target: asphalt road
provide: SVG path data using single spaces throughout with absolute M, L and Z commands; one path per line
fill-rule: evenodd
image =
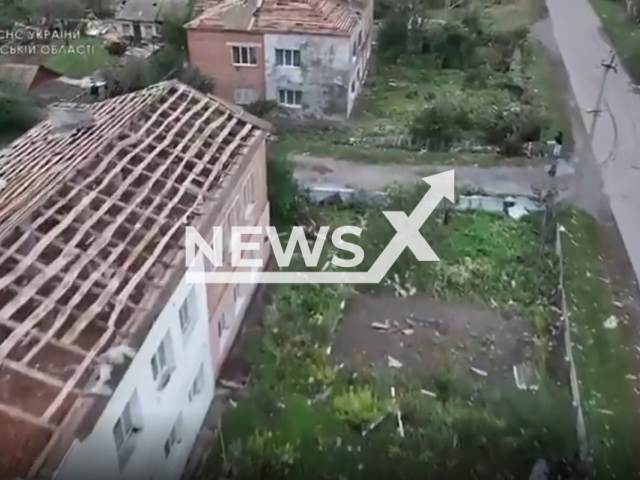
M 595 108 L 603 80 L 604 71 L 601 62 L 609 59 L 611 47 L 599 20 L 588 0 L 546 0 L 553 32 L 559 53 L 562 57 L 580 114 L 592 147 L 592 154 L 580 161 L 597 164 L 602 181 L 602 188 L 609 201 L 610 207 L 625 245 L 626 250 L 635 272 L 636 279 L 640 278 L 640 98 L 630 79 L 622 67 L 618 65 L 617 73 L 611 72 L 607 77 L 602 96 L 602 112 L 592 130 L 593 114 L 588 111 Z M 586 176 L 580 194 L 598 196 L 599 184 Z

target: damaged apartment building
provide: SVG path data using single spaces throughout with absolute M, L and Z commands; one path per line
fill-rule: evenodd
M 274 100 L 282 106 L 280 110 L 295 118 L 343 119 L 350 116 L 365 79 L 371 50 L 374 0 L 200 0 L 196 4 L 194 20 L 187 24 L 189 53 L 192 63 L 204 73 L 215 78 L 217 94 L 240 105 L 249 104 L 259 99 Z
M 212 401 L 221 364 L 228 353 L 254 291 L 255 284 L 191 284 L 186 281 L 185 227 L 194 226 L 207 241 L 213 242 L 213 226 L 267 226 L 269 221 L 266 181 L 265 145 L 271 125 L 246 113 L 233 104 L 196 91 L 174 80 L 91 105 L 59 104 L 51 107 L 51 116 L 0 152 L 0 441 L 0 479 L 179 479 Z M 199 271 L 232 271 L 227 230 L 223 265 L 215 267 L 200 252 L 192 269 Z M 269 258 L 269 243 L 258 233 L 242 239 L 261 245 L 251 258 Z M 250 271 L 259 276 L 261 268 L 252 267 Z

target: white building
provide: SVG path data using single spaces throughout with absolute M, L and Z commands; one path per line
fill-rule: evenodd
M 0 152 L 0 431 L 0 478 L 179 480 L 213 397 L 216 374 L 238 330 L 254 289 L 246 286 L 186 284 L 185 226 L 193 226 L 204 236 L 212 236 L 214 225 L 245 226 L 268 225 L 265 153 L 269 124 L 215 97 L 207 96 L 173 80 L 130 94 L 89 105 L 61 104 L 50 107 L 50 119 L 41 123 Z M 200 253 L 194 269 L 208 272 L 213 266 Z M 252 239 L 262 245 L 261 258 L 268 258 L 268 248 L 261 234 Z M 224 268 L 231 267 L 226 254 Z

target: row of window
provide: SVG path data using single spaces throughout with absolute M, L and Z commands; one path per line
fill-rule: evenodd
M 125 406 L 122 413 L 114 425 L 112 430 L 120 465 L 122 469 L 132 453 L 133 447 L 133 438 L 135 434 L 142 430 L 142 415 L 137 390 L 134 390 L 132 397 Z M 171 335 L 168 331 L 150 361 L 150 365 L 152 377 L 159 390 L 166 387 L 176 366 L 175 359 L 175 353 Z M 192 288 L 177 312 L 184 341 L 188 339 L 195 323 L 196 315 L 196 301 L 195 290 Z M 164 444 L 165 455 L 167 458 L 181 440 L 182 422 L 182 414 L 181 412 Z M 189 403 L 202 392 L 204 385 L 204 365 L 202 364 L 188 392 Z
M 257 65 L 257 47 L 253 46 L 244 46 L 238 45 L 231 47 L 232 57 L 233 64 L 239 66 L 253 66 Z M 275 61 L 277 66 L 301 67 L 301 53 L 299 49 L 275 49 Z
M 251 46 L 235 45 L 231 47 L 233 64 L 237 66 L 257 66 L 257 46 Z M 275 62 L 276 66 L 301 67 L 301 51 L 298 49 L 283 49 L 275 48 Z M 354 42 L 352 46 L 352 56 L 357 58 L 357 51 L 362 46 L 363 40 L 363 32 L 359 31 L 357 42 Z
M 141 408 L 137 390 L 135 390 L 132 396 L 125 406 L 122 413 L 114 425 L 113 430 L 113 436 L 120 463 L 121 470 L 130 457 L 133 450 L 133 440 L 135 435 L 143 430 L 143 422 Z M 182 412 L 180 412 L 168 436 L 163 445 L 165 457 L 169 457 L 171 453 L 182 440 L 183 421 Z M 196 397 L 200 395 L 204 389 L 204 364 L 201 364 L 197 374 L 193 381 L 188 393 L 188 400 L 191 404 Z

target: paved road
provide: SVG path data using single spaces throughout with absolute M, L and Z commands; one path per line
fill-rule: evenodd
M 584 160 L 598 163 L 603 189 L 609 200 L 610 206 L 637 278 L 640 278 L 640 98 L 636 93 L 628 76 L 622 68 L 618 68 L 618 72 L 609 74 L 605 86 L 602 106 L 603 112 L 597 122 L 591 142 L 593 157 Z M 587 0 L 546 0 L 553 34 L 568 73 L 569 81 L 586 130 L 590 133 L 593 115 L 587 111 L 595 107 L 603 77 L 602 60 L 608 60 L 611 48 L 597 16 Z M 598 196 L 598 185 L 590 174 L 581 179 L 583 183 L 580 194 Z
M 330 186 L 376 191 L 392 184 L 412 185 L 418 183 L 422 177 L 455 168 L 451 166 L 433 166 L 402 164 L 384 165 L 299 155 L 295 155 L 293 159 L 295 166 L 295 177 L 303 184 L 310 186 Z M 481 189 L 487 193 L 492 194 L 533 195 L 535 189 L 540 190 L 548 188 L 549 178 L 543 166 L 536 167 L 495 167 L 491 168 L 455 167 L 457 185 Z M 574 170 L 564 162 L 558 169 L 559 190 L 563 190 L 563 183 L 568 185 Z

